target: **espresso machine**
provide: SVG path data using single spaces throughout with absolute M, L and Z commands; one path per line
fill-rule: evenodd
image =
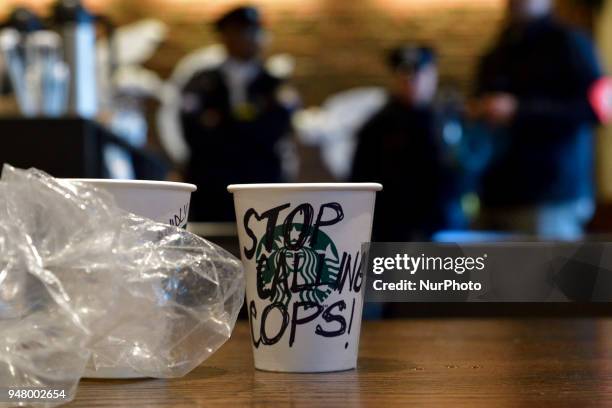
M 80 0 L 59 0 L 53 5 L 49 18 L 43 20 L 30 10 L 18 7 L 0 27 L 0 50 L 8 76 L 22 115 L 29 117 L 38 116 L 52 117 L 66 115 L 90 119 L 95 119 L 98 114 L 100 96 L 98 91 L 101 75 L 111 76 L 114 70 L 113 25 L 106 17 L 93 14 L 83 6 Z M 107 59 L 110 66 L 101 71 L 97 58 L 98 34 L 106 32 L 109 50 Z
M 97 115 L 99 103 L 97 86 L 98 82 L 97 70 L 96 41 L 98 27 L 102 27 L 106 32 L 109 38 L 108 45 L 112 47 L 113 26 L 107 18 L 93 14 L 84 7 L 80 0 L 59 0 L 54 5 L 51 21 L 54 28 L 61 35 L 65 59 L 71 74 L 71 83 L 68 101 L 68 110 L 70 114 L 86 118 L 93 118 Z M 110 61 L 111 67 L 108 71 L 112 74 L 113 69 L 112 65 L 113 57 Z M 114 54 L 111 49 L 110 56 Z
M 22 168 L 36 167 L 57 177 L 88 178 L 119 178 L 164 179 L 168 166 L 164 159 L 144 147 L 131 144 L 109 123 L 106 108 L 115 104 L 101 102 L 106 97 L 113 101 L 112 90 L 106 88 L 103 96 L 99 91 L 102 83 L 109 83 L 116 64 L 113 42 L 114 28 L 107 18 L 93 14 L 78 0 L 58 0 L 52 7 L 49 17 L 45 19 L 38 18 L 34 13 L 16 10 L 8 21 L 0 26 L 0 74 L 5 73 L 9 80 L 5 90 L 8 108 L 0 112 L 0 169 L 4 162 Z M 131 170 L 119 173 L 118 168 Z

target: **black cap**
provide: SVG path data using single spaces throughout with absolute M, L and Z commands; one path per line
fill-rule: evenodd
M 429 47 L 423 46 L 404 45 L 394 49 L 389 53 L 388 62 L 390 67 L 395 70 L 416 71 L 431 63 L 435 63 L 435 53 L 433 49 Z
M 22 7 L 16 7 L 10 14 L 5 22 L 0 25 L 0 28 L 5 28 L 9 27 L 21 32 L 27 33 L 44 29 L 43 25 L 38 15 L 28 8 Z
M 58 0 L 53 7 L 53 17 L 56 23 L 61 24 L 70 23 L 91 22 L 96 18 L 84 7 L 80 0 Z
M 256 7 L 248 6 L 241 6 L 229 11 L 219 18 L 215 23 L 215 28 L 219 31 L 230 25 L 240 25 L 248 27 L 261 27 L 262 25 L 260 14 Z

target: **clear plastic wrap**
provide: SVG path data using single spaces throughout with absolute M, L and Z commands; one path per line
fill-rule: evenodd
M 65 389 L 73 395 L 87 363 L 99 368 L 127 368 L 145 377 L 180 377 L 197 367 L 229 338 L 244 298 L 244 273 L 240 261 L 224 250 L 184 230 L 142 218 L 119 209 L 108 194 L 88 185 L 55 179 L 37 170 L 19 170 L 5 165 L 0 183 L 0 387 L 48 387 Z

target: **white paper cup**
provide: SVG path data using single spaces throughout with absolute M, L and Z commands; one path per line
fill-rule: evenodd
M 151 219 L 157 222 L 173 225 L 184 228 L 187 223 L 190 201 L 192 192 L 196 191 L 197 187 L 192 184 L 162 181 L 128 180 L 100 179 L 68 179 L 72 181 L 86 182 L 111 194 L 114 198 L 118 207 L 137 215 Z
M 314 184 L 271 184 L 229 185 L 228 190 L 234 194 L 234 198 L 242 260 L 245 268 L 247 287 L 246 293 L 255 365 L 256 369 L 287 372 L 325 372 L 352 369 L 356 367 L 363 302 L 363 277 L 359 266 L 362 259 L 361 244 L 370 240 L 376 192 L 383 187 L 378 183 L 318 183 Z
M 198 188 L 193 184 L 159 181 L 96 179 L 67 179 L 70 181 L 85 182 L 107 192 L 113 196 L 118 207 L 134 214 L 151 219 L 158 222 L 185 228 L 187 224 L 191 194 Z M 142 378 L 144 376 L 127 367 L 101 367 L 95 370 L 90 362 L 85 370 L 84 377 L 91 378 L 123 379 L 130 378 Z

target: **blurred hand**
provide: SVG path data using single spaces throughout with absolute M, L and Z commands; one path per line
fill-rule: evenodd
M 518 107 L 518 100 L 513 95 L 502 93 L 495 94 L 489 94 L 478 100 L 470 102 L 467 107 L 468 111 L 468 116 L 474 119 L 479 119 L 484 120 L 493 125 L 507 125 L 512 121 L 516 114 Z

